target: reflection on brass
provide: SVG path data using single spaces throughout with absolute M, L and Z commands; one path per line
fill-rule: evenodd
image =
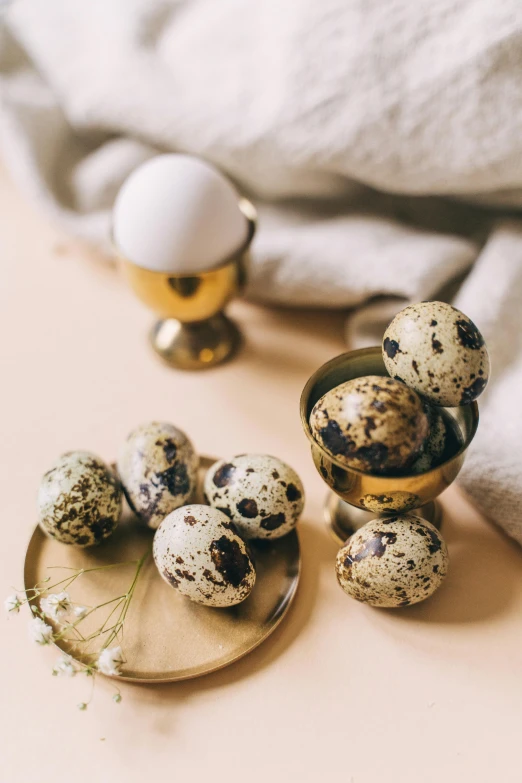
M 150 556 L 141 573 L 125 624 L 123 647 L 126 660 L 120 680 L 154 683 L 167 682 L 197 677 L 224 667 L 238 660 L 264 641 L 274 630 L 285 616 L 295 595 L 300 573 L 300 552 L 298 534 L 294 531 L 275 542 L 250 542 L 256 566 L 256 583 L 250 596 L 238 606 L 218 609 L 196 604 L 181 596 L 160 578 Z M 48 571 L 50 565 L 78 569 L 134 560 L 142 556 L 152 541 L 153 533 L 129 515 L 120 525 L 114 534 L 98 547 L 84 549 L 64 545 L 46 536 L 37 525 L 27 548 L 24 569 L 24 584 L 27 589 L 60 571 Z M 99 574 L 85 574 L 76 580 L 70 590 L 73 600 L 83 605 L 94 606 L 110 600 L 126 591 L 134 571 L 132 566 L 104 570 L 102 579 Z M 216 461 L 202 456 L 197 491 L 192 501 L 203 502 L 202 489 L 205 472 Z M 66 652 L 71 651 L 62 640 L 58 645 Z M 93 620 L 93 631 L 99 624 L 99 617 Z
M 196 293 L 201 284 L 201 279 L 197 277 L 188 277 L 184 278 L 172 277 L 168 277 L 168 285 L 179 295 L 184 298 L 190 298 Z
M 360 499 L 361 507 L 379 514 L 392 514 L 398 511 L 404 512 L 417 508 L 420 504 L 420 498 L 417 494 L 400 490 L 382 494 L 368 494 Z
M 376 516 L 376 512 L 365 511 L 350 505 L 338 497 L 333 492 L 329 492 L 325 502 L 324 511 L 324 519 L 333 537 L 337 543 L 344 543 L 348 538 L 365 524 Z M 435 527 L 440 528 L 442 516 L 440 503 L 436 501 L 431 501 L 416 509 L 415 513 L 432 523 Z M 378 516 L 382 516 L 384 512 L 379 512 Z
M 256 214 L 253 206 L 245 199 L 241 199 L 239 205 L 248 222 L 248 236 L 243 246 L 220 265 L 197 275 L 174 275 L 145 269 L 120 256 L 123 273 L 134 292 L 161 320 L 155 324 L 151 333 L 151 343 L 156 352 L 169 364 L 182 369 L 199 369 L 216 365 L 231 357 L 241 343 L 240 335 L 235 325 L 223 315 L 223 311 L 229 301 L 240 293 L 246 281 L 249 249 L 256 229 Z M 165 330 L 161 326 L 171 323 Z M 174 330 L 172 323 L 177 324 L 178 328 Z
M 321 445 L 315 441 L 309 426 L 309 417 L 314 404 L 328 391 L 346 381 L 365 375 L 387 375 L 379 346 L 345 353 L 331 360 L 318 369 L 308 381 L 302 393 L 300 404 L 301 423 L 310 443 L 314 464 L 325 482 L 342 501 L 366 512 L 371 511 L 366 517 L 365 522 L 375 515 L 407 512 L 431 502 L 453 482 L 462 467 L 467 450 L 476 432 L 479 418 L 477 402 L 462 407 L 445 409 L 452 418 L 462 436 L 462 446 L 450 459 L 422 474 L 399 476 L 372 475 L 348 467 L 327 453 Z M 351 522 L 349 518 L 351 511 L 348 506 L 342 508 L 342 520 L 333 520 L 331 502 L 328 508 L 328 518 L 339 539 L 346 540 L 361 523 Z

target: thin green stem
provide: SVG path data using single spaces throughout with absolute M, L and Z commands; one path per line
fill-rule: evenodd
M 72 567 L 60 566 L 47 566 L 48 570 L 54 569 L 58 569 L 71 570 L 78 571 L 78 574 L 88 573 L 94 571 L 109 569 L 122 566 L 129 565 L 136 565 L 141 561 L 137 560 L 132 560 L 130 561 L 124 561 L 110 564 L 106 564 L 101 566 L 92 567 L 88 569 L 73 569 Z
M 137 567 L 127 592 L 95 606 L 88 608 L 83 615 L 71 623 L 66 624 L 53 638 L 53 642 L 63 642 L 78 650 L 77 663 L 83 673 L 93 677 L 91 695 L 88 701 L 79 705 L 82 710 L 91 702 L 94 691 L 94 680 L 98 670 L 97 662 L 102 651 L 108 648 L 122 634 L 126 618 L 144 565 L 152 551 L 151 545 L 139 559 L 78 570 L 49 586 L 50 576 L 25 591 L 25 599 L 20 604 L 30 603 L 60 587 L 65 590 L 84 574 L 133 564 Z M 102 608 L 113 606 L 99 629 L 87 635 L 82 634 L 78 627 L 84 620 Z M 97 650 L 89 651 L 90 643 L 103 636 L 107 638 Z M 33 612 L 38 616 L 44 618 L 42 610 L 32 605 Z M 74 569 L 67 567 L 53 566 L 49 568 L 63 568 L 69 571 Z M 117 701 L 122 699 L 117 688 Z M 90 657 L 92 662 L 85 662 Z
M 119 632 L 123 626 L 130 604 L 132 600 L 139 577 L 144 564 L 148 558 L 151 552 L 151 546 L 139 560 L 134 578 L 126 595 L 122 610 L 113 630 L 111 632 L 109 636 L 102 646 L 102 650 L 107 648 L 117 637 Z
M 41 587 L 48 579 L 44 580 L 33 587 L 19 592 L 25 592 L 26 598 L 20 602 L 20 606 L 33 601 L 44 593 L 48 593 L 57 587 L 62 586 L 64 590 L 71 585 L 76 579 L 84 574 L 133 564 L 139 567 L 143 557 L 139 560 L 127 561 L 88 568 L 89 569 L 79 569 L 74 574 L 43 588 Z M 58 569 L 73 570 L 72 568 L 63 566 L 49 566 L 48 569 Z M 29 593 L 34 594 L 27 598 Z
M 98 610 L 117 601 L 123 600 L 127 596 L 122 595 L 105 602 L 96 606 L 92 608 L 83 615 L 83 617 L 78 618 L 74 623 L 68 624 L 60 634 L 55 635 L 54 640 L 56 641 L 62 639 L 63 635 L 75 629 L 82 622 L 89 616 Z

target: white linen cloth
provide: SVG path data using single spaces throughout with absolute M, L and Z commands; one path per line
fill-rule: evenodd
M 488 341 L 493 361 L 493 379 L 481 401 L 482 423 L 460 481 L 486 513 L 522 544 L 522 407 L 522 223 L 517 216 L 522 204 L 522 5 L 519 0 L 267 0 L 18 0 L 1 0 L 0 11 L 0 149 L 15 178 L 71 232 L 108 250 L 111 206 L 121 182 L 135 166 L 160 151 L 171 150 L 200 155 L 223 169 L 256 202 L 260 216 L 249 295 L 267 303 L 345 307 L 358 307 L 346 328 L 351 345 L 377 342 L 383 326 L 405 302 L 445 296 L 475 319 Z M 401 298 L 374 301 L 377 294 Z

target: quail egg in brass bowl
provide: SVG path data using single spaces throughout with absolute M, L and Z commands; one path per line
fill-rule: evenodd
M 476 402 L 451 408 L 439 409 L 444 417 L 447 440 L 443 455 L 439 454 L 439 463 L 423 471 L 415 467 L 415 461 L 403 470 L 388 474 L 361 470 L 360 466 L 349 464 L 339 454 L 335 454 L 316 436 L 311 420 L 315 406 L 330 392 L 343 384 L 368 376 L 389 378 L 380 346 L 348 352 L 336 357 L 323 365 L 311 376 L 301 395 L 300 408 L 302 427 L 310 443 L 313 460 L 318 472 L 337 498 L 329 498 L 326 505 L 325 516 L 337 540 L 344 541 L 357 529 L 377 514 L 396 514 L 421 509 L 418 513 L 431 521 L 435 519 L 434 501 L 455 479 L 463 464 L 467 449 L 474 437 L 478 424 L 478 407 Z M 423 440 L 415 458 L 420 459 L 428 446 L 427 440 Z M 434 418 L 427 412 L 427 419 Z

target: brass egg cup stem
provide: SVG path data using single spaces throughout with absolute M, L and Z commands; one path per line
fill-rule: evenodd
M 455 422 L 462 436 L 463 443 L 456 453 L 443 463 L 424 473 L 399 476 L 373 475 L 349 468 L 326 452 L 313 436 L 309 424 L 310 413 L 314 405 L 325 393 L 348 380 L 367 375 L 387 376 L 380 347 L 371 347 L 345 353 L 331 360 L 318 369 L 310 378 L 301 394 L 300 409 L 302 427 L 310 442 L 313 460 L 317 470 L 331 490 L 325 505 L 324 516 L 328 526 L 337 541 L 344 541 L 373 517 L 414 512 L 440 526 L 440 505 L 434 501 L 454 480 L 462 467 L 468 448 L 477 430 L 479 417 L 477 403 L 459 407 L 445 409 Z
M 334 540 L 340 545 L 344 544 L 348 538 L 368 522 L 378 517 L 391 516 L 391 512 L 383 512 L 379 513 L 363 510 L 342 500 L 334 491 L 330 491 L 326 498 L 323 511 L 324 521 Z M 442 519 L 442 506 L 438 500 L 433 500 L 416 509 L 412 509 L 413 513 L 432 523 L 436 528 L 440 530 Z
M 161 319 L 154 324 L 150 332 L 149 338 L 151 346 L 164 362 L 179 369 L 193 370 L 206 369 L 220 364 L 234 356 L 242 344 L 242 335 L 236 324 L 222 312 L 202 321 L 191 323 L 184 323 L 175 319 Z
M 218 365 L 231 358 L 236 353 L 242 342 L 241 334 L 237 326 L 226 316 L 224 311 L 228 303 L 243 290 L 246 281 L 249 258 L 249 249 L 256 230 L 256 213 L 252 203 L 242 198 L 238 204 L 248 223 L 248 234 L 245 242 L 233 255 L 214 268 L 194 275 L 181 274 L 176 275 L 148 270 L 121 256 L 123 272 L 130 286 L 143 303 L 159 316 L 150 333 L 150 344 L 161 359 L 173 367 L 186 370 L 206 369 Z

